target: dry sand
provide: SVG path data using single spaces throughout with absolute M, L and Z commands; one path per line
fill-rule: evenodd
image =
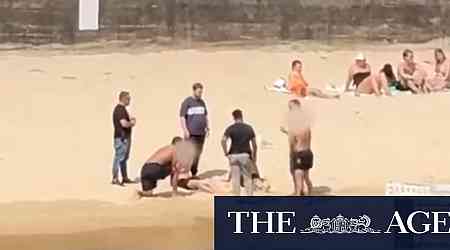
M 199 169 L 207 177 L 224 175 L 228 167 L 219 147 L 222 133 L 231 120 L 231 110 L 241 108 L 246 119 L 263 139 L 272 143 L 272 148 L 261 151 L 259 159 L 262 174 L 270 180 L 274 194 L 284 195 L 291 192 L 286 138 L 278 131 L 286 108 L 287 96 L 265 91 L 263 86 L 288 73 L 291 59 L 301 58 L 304 62 L 305 77 L 316 87 L 324 87 L 326 83 L 343 84 L 349 64 L 358 49 L 329 51 L 325 50 L 301 51 L 275 46 L 271 48 L 238 49 L 210 51 L 179 50 L 162 52 L 122 53 L 117 50 L 100 54 L 80 54 L 64 51 L 9 51 L 0 53 L 2 97 L 0 101 L 0 164 L 3 175 L 0 194 L 0 249 L 184 249 L 212 249 L 212 197 L 204 194 L 169 199 L 165 197 L 138 201 L 132 197 L 137 186 L 111 187 L 112 137 L 111 113 L 119 90 L 129 90 L 132 94 L 131 112 L 137 119 L 129 168 L 130 176 L 137 176 L 144 161 L 158 147 L 168 143 L 174 135 L 180 134 L 177 115 L 180 102 L 191 93 L 191 84 L 197 80 L 206 84 L 205 99 L 208 103 L 212 130 Z M 425 96 L 398 96 L 393 98 L 357 97 L 346 96 L 339 100 L 308 99 L 303 102 L 314 111 L 313 145 L 317 160 L 312 173 L 317 195 L 383 195 L 385 182 L 391 180 L 441 183 L 450 182 L 448 171 L 450 140 L 449 136 L 450 94 L 434 94 Z M 366 53 L 373 68 L 378 70 L 384 62 L 398 63 L 403 45 L 389 46 L 371 46 Z M 407 46 L 417 49 L 417 60 L 432 60 L 432 46 Z M 158 189 L 168 197 L 169 186 L 166 180 Z

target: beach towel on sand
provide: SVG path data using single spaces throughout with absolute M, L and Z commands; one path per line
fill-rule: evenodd
M 265 86 L 265 89 L 271 91 L 281 93 L 288 94 L 292 93 L 287 89 L 287 82 L 284 78 L 280 77 L 280 78 L 274 81 L 271 85 L 267 86 Z

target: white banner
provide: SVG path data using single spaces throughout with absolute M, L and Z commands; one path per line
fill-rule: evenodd
M 80 31 L 87 30 L 98 30 L 99 28 L 99 0 L 79 0 L 79 29 Z

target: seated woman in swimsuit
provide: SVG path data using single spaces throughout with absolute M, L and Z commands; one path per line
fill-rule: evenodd
M 366 94 L 374 94 L 379 96 L 383 93 L 388 96 L 392 96 L 388 86 L 389 82 L 395 81 L 395 76 L 393 72 L 391 64 L 386 64 L 380 72 L 373 74 L 362 81 L 359 85 L 355 92 L 356 97 L 361 93 Z
M 361 52 L 360 54 L 359 54 L 355 57 L 355 61 L 350 67 L 348 77 L 346 84 L 345 91 L 350 91 L 350 84 L 352 84 L 356 89 L 363 80 L 371 75 L 371 68 L 367 61 L 365 57 Z
M 297 97 L 301 97 L 312 96 L 316 97 L 329 99 L 336 98 L 340 98 L 340 95 L 336 94 L 334 95 L 330 95 L 326 94 L 320 90 L 315 88 L 310 88 L 309 85 L 304 78 L 302 74 L 302 62 L 298 60 L 293 61 L 291 66 L 292 70 L 289 75 L 288 84 L 288 89 L 291 93 Z
M 444 90 L 450 87 L 450 64 L 446 58 L 446 56 L 443 50 L 441 49 L 437 49 L 434 51 L 435 57 L 435 61 L 434 74 L 428 79 L 427 80 L 427 87 L 429 91 L 435 92 Z

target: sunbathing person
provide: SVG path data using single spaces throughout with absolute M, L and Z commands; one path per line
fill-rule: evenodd
M 403 52 L 403 61 L 399 64 L 398 71 L 398 75 L 400 83 L 401 89 L 399 90 L 411 90 L 415 94 L 428 92 L 425 87 L 425 82 L 426 74 L 423 69 L 422 70 L 414 60 L 414 53 L 408 49 Z
M 292 70 L 289 76 L 288 83 L 288 90 L 294 95 L 298 97 L 314 96 L 315 97 L 330 99 L 335 98 L 340 98 L 340 94 L 329 95 L 318 89 L 309 87 L 309 85 L 304 78 L 302 74 L 302 62 L 298 60 L 293 61 L 291 66 Z
M 365 57 L 361 52 L 360 54 L 359 54 L 355 57 L 355 61 L 354 62 L 350 67 L 346 84 L 345 91 L 350 91 L 350 87 L 351 83 L 356 89 L 362 81 L 371 75 L 371 68 L 367 61 Z
M 446 89 L 450 87 L 450 64 L 448 60 L 446 59 L 446 55 L 442 49 L 437 49 L 434 51 L 435 57 L 434 74 L 428 79 L 427 80 L 427 87 L 429 91 L 434 92 L 441 91 Z
M 362 81 L 356 90 L 354 95 L 359 96 L 360 93 L 367 94 L 374 94 L 379 96 L 383 93 L 386 95 L 391 96 L 391 93 L 389 89 L 389 82 L 395 81 L 395 76 L 393 72 L 391 64 L 386 64 L 380 72 L 373 74 Z
M 181 173 L 178 175 L 177 186 L 179 187 L 187 190 L 196 191 L 201 191 L 212 194 L 228 192 L 230 190 L 222 186 L 224 186 L 225 185 L 220 185 L 220 181 L 208 180 L 203 180 L 196 178 L 192 178 L 192 176 L 188 173 Z

